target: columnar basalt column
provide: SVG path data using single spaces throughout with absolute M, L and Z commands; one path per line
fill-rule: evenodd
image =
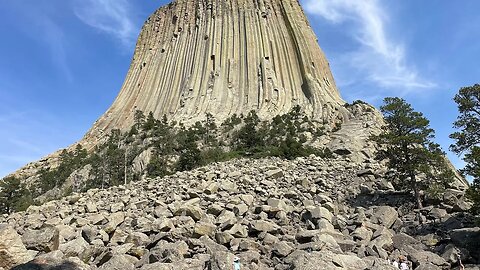
M 209 112 L 220 121 L 233 114 L 245 114 L 254 109 L 264 119 L 288 112 L 294 105 L 300 105 L 314 118 L 328 123 L 345 117 L 346 113 L 327 61 L 300 5 L 297 0 L 177 0 L 158 10 L 148 18 L 139 36 L 131 66 L 119 95 L 110 108 L 95 124 L 85 137 L 86 141 L 93 140 L 115 128 L 126 130 L 133 124 L 134 111 L 140 110 L 146 113 L 152 112 L 156 118 L 166 117 L 188 124 L 203 118 Z

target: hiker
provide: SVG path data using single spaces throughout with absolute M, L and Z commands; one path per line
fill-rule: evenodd
M 461 255 L 459 254 L 457 255 L 459 264 L 459 270 L 465 270 L 465 268 L 461 260 Z
M 233 266 L 233 270 L 240 270 L 240 266 L 241 266 L 240 262 L 240 258 L 236 256 L 234 257 Z
M 399 268 L 399 264 L 397 260 L 395 259 L 394 259 L 391 265 L 395 267 L 397 270 Z
M 410 269 L 407 258 L 403 256 L 401 256 L 400 259 L 400 270 L 408 270 Z

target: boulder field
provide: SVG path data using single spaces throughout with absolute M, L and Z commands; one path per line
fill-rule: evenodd
M 469 206 L 462 190 L 447 189 L 440 198 L 427 198 L 427 207 L 414 210 L 410 192 L 397 190 L 384 177 L 387 171 L 378 163 L 356 163 L 340 155 L 331 160 L 312 156 L 290 161 L 276 158 L 232 160 L 161 178 L 143 180 L 103 190 L 93 189 L 81 194 L 74 193 L 62 199 L 31 207 L 26 211 L 0 217 L 0 269 L 231 269 L 234 257 L 239 257 L 243 269 L 395 269 L 387 263 L 404 255 L 415 269 L 450 269 L 458 265 L 459 255 L 465 263 L 477 263 L 480 258 L 480 228 L 473 227 L 473 217 L 465 212 Z M 479 269 L 468 264 L 465 269 Z

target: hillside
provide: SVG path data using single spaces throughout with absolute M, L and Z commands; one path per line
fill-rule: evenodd
M 126 186 L 113 187 L 105 190 L 94 189 L 39 206 L 31 206 L 27 211 L 3 217 L 0 221 L 11 225 L 2 225 L 0 231 L 1 242 L 14 243 L 13 261 L 25 262 L 37 255 L 34 262 L 54 264 L 72 262 L 81 269 L 228 269 L 235 255 L 239 257 L 244 269 L 393 269 L 387 265 L 387 260 L 405 256 L 411 261 L 416 269 L 449 269 L 457 263 L 457 254 L 461 254 L 464 262 L 477 263 L 480 258 L 478 246 L 479 228 L 469 228 L 474 219 L 463 211 L 469 206 L 463 200 L 463 191 L 450 189 L 439 198 L 429 200 L 431 205 L 414 211 L 410 193 L 395 189 L 384 177 L 386 170 L 382 165 L 374 163 L 356 163 L 343 156 L 327 159 L 311 156 L 290 161 L 276 158 L 234 160 L 210 165 L 188 172 L 180 172 L 167 177 L 141 180 Z M 10 254 L 1 253 L 4 263 Z

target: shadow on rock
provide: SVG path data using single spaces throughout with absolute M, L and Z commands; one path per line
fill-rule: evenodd
M 31 262 L 14 267 L 10 270 L 78 270 L 81 268 L 78 268 L 76 264 L 70 262 L 66 262 L 61 264 L 55 265 L 48 265 L 44 263 L 40 262 L 37 262 L 33 261 L 34 262 Z

